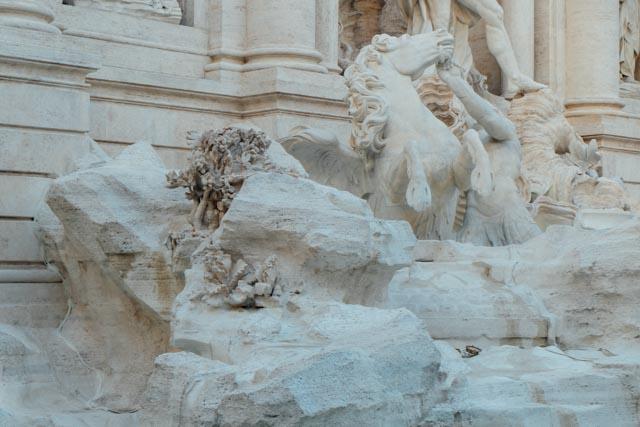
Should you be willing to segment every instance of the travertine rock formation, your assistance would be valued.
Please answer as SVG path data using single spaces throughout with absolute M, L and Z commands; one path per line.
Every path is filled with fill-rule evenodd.
M 235 196 L 216 233 L 204 239 L 185 272 L 186 288 L 176 299 L 172 329 L 172 345 L 200 356 L 183 352 L 160 356 L 146 392 L 142 419 L 151 425 L 170 419 L 172 424 L 257 425 L 289 426 L 300 425 L 415 425 L 439 395 L 440 386 L 440 355 L 416 318 L 405 310 L 383 310 L 347 304 L 372 304 L 384 298 L 386 284 L 396 270 L 411 263 L 415 239 L 407 223 L 376 220 L 365 202 L 353 195 L 285 174 L 266 171 L 249 177 Z
M 147 143 L 127 148 L 116 160 L 100 162 L 55 181 L 39 221 L 50 258 L 58 265 L 70 292 L 69 313 L 59 329 L 0 326 L 2 366 L 15 366 L 21 373 L 6 375 L 0 386 L 0 420 L 11 425 L 186 425 L 247 426 L 350 425 L 453 425 L 460 420 L 471 426 L 510 425 L 523 418 L 539 424 L 597 425 L 604 419 L 615 425 L 633 425 L 638 420 L 637 337 L 640 332 L 635 263 L 640 226 L 637 219 L 610 230 L 597 231 L 553 226 L 546 233 L 522 245 L 499 248 L 482 248 L 450 241 L 416 241 L 408 223 L 376 219 L 363 199 L 282 171 L 258 172 L 244 180 L 215 233 L 191 232 L 186 222 L 189 206 L 180 190 L 163 188 L 166 171 Z M 450 345 L 463 349 L 471 343 L 481 349 L 465 360 Z M 296 164 L 281 151 L 277 164 Z M 545 348 L 515 348 L 503 344 L 526 346 L 556 344 Z M 169 314 L 165 303 L 175 301 Z M 444 341 L 433 342 L 428 332 Z
M 640 419 L 636 404 L 640 395 L 638 384 L 640 317 L 636 308 L 640 298 L 636 283 L 639 270 L 636 262 L 640 224 L 636 218 L 609 230 L 594 231 L 562 226 L 551 227 L 542 235 L 522 245 L 499 248 L 480 248 L 453 242 L 421 241 L 415 248 L 416 262 L 410 267 L 399 271 L 389 285 L 388 307 L 407 307 L 422 319 L 432 335 L 462 349 L 470 342 L 483 349 L 477 357 L 466 359 L 462 367 L 457 369 L 446 398 L 432 409 L 421 425 L 449 426 L 456 425 L 480 426 L 555 425 L 587 426 L 612 424 L 633 427 Z M 440 346 L 444 362 L 457 359 Z
M 222 359 L 219 353 L 214 354 L 213 360 L 190 353 L 169 353 L 159 357 L 145 394 L 141 416 L 143 425 L 166 425 L 267 426 L 330 425 L 341 426 L 362 425 L 382 427 L 392 425 L 416 425 L 438 397 L 438 379 L 447 376 L 446 372 L 440 373 L 440 355 L 416 318 L 405 310 L 379 310 L 327 301 L 311 301 L 301 297 L 290 301 L 288 305 L 278 310 L 227 311 L 209 314 L 208 319 L 216 322 L 193 326 L 216 329 L 218 341 L 211 346 L 218 352 L 230 346 L 232 359 Z
M 163 188 L 166 171 L 149 143 L 139 143 L 124 150 L 117 158 L 68 175 L 53 183 L 47 195 L 46 203 L 38 217 L 41 237 L 46 247 L 46 257 L 59 268 L 68 292 L 69 312 L 60 332 L 79 354 L 74 361 L 81 371 L 88 370 L 91 378 L 80 390 L 88 408 L 101 407 L 130 410 L 136 407 L 136 401 L 153 366 L 153 358 L 168 350 L 170 313 L 173 300 L 183 287 L 182 279 L 171 272 L 171 254 L 165 243 L 170 231 L 184 228 L 189 207 L 180 191 Z M 73 368 L 69 367 L 65 375 L 73 375 Z M 71 394 L 77 385 L 72 381 Z

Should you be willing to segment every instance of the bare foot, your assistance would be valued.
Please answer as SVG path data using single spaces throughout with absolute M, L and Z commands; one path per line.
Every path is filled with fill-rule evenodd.
M 520 75 L 515 81 L 515 83 L 520 89 L 526 93 L 530 92 L 534 92 L 542 89 L 546 87 L 546 85 L 537 82 L 525 75 Z

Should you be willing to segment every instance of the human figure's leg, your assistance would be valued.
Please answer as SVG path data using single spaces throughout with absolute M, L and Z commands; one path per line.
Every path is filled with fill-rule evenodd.
M 496 59 L 505 75 L 509 80 L 509 86 L 513 89 L 508 92 L 522 90 L 527 92 L 538 90 L 545 86 L 536 82 L 521 72 L 514 54 L 507 31 L 504 25 L 504 13 L 501 7 L 496 0 L 456 0 L 462 5 L 466 7 L 481 17 L 485 23 L 488 48 Z
M 427 0 L 427 7 L 428 5 L 431 20 L 434 30 L 442 29 L 450 31 L 450 27 L 452 4 L 452 0 Z

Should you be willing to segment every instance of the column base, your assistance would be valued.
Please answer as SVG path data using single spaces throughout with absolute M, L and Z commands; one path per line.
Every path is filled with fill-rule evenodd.
M 565 105 L 567 110 L 567 115 L 592 114 L 606 114 L 610 112 L 622 110 L 625 104 L 621 99 L 617 98 L 575 98 L 565 101 Z
M 212 59 L 212 63 L 205 66 L 205 74 L 207 78 L 228 72 L 238 72 L 238 73 L 275 68 L 285 68 L 322 73 L 329 73 L 328 69 L 320 64 L 322 56 L 318 51 L 310 49 L 300 48 L 285 48 L 274 47 L 270 48 L 257 48 L 244 51 L 240 50 L 226 49 L 215 49 L 208 52 Z
M 54 21 L 54 13 L 46 4 L 33 0 L 0 0 L 0 25 L 46 32 L 54 34 L 61 34 L 61 30 L 50 23 Z

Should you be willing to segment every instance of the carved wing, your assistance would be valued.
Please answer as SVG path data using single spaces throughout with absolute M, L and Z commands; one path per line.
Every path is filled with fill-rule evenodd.
M 359 197 L 365 198 L 370 191 L 370 177 L 366 169 L 364 161 L 360 156 L 348 147 L 340 143 L 337 138 L 332 132 L 300 126 L 291 130 L 288 136 L 279 140 L 280 144 L 284 147 L 287 152 L 300 161 L 311 179 L 321 184 L 347 191 Z

